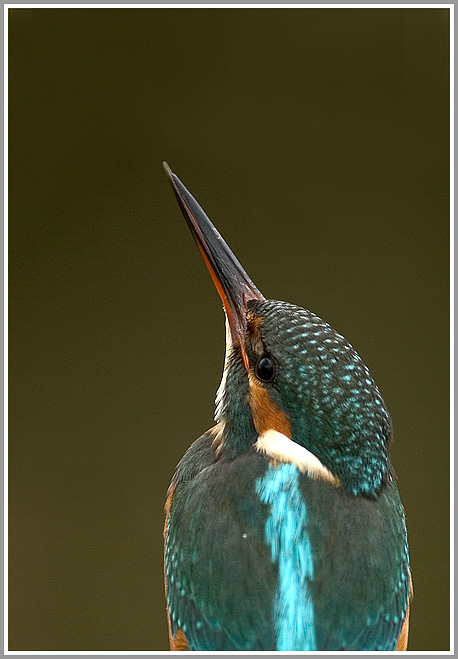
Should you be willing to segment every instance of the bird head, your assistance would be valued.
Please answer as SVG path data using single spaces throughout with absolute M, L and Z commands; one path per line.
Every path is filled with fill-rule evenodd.
M 215 426 L 212 430 L 216 449 L 223 458 L 232 459 L 246 451 L 256 450 L 266 454 L 274 463 L 291 462 L 314 478 L 328 481 L 354 495 L 376 497 L 386 482 L 394 478 L 388 450 L 392 435 L 391 420 L 381 395 L 362 359 L 350 344 L 327 323 L 310 311 L 286 302 L 266 299 L 252 281 L 203 210 L 174 173 L 164 164 L 165 169 L 181 209 L 222 300 L 226 317 L 226 353 L 223 377 L 216 398 Z

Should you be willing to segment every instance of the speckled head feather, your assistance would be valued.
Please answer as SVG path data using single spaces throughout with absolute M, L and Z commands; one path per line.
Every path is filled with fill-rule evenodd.
M 286 413 L 290 420 L 292 440 L 309 449 L 322 463 L 337 475 L 344 487 L 354 494 L 374 495 L 392 474 L 388 450 L 392 434 L 391 420 L 381 395 L 362 359 L 350 344 L 327 323 L 310 311 L 285 302 L 268 300 L 249 302 L 248 307 L 263 322 L 259 324 L 259 333 L 265 350 L 275 362 L 276 370 L 272 383 L 266 386 L 272 401 Z
M 288 435 L 292 440 L 312 453 L 337 477 L 344 488 L 355 495 L 376 496 L 384 484 L 394 476 L 389 456 L 389 447 L 392 435 L 391 420 L 382 397 L 363 361 L 351 345 L 327 323 L 310 311 L 285 302 L 270 300 L 248 302 L 248 331 L 246 339 L 246 350 L 250 365 L 249 378 L 245 372 L 236 350 L 228 361 L 224 390 L 220 393 L 218 421 L 226 426 L 223 441 L 227 450 L 233 452 L 233 437 L 237 437 L 239 451 L 240 436 L 253 441 L 257 422 L 248 418 L 253 412 L 248 403 L 253 394 L 253 379 L 264 394 L 264 410 L 270 406 L 282 414 L 289 429 Z M 269 384 L 257 381 L 254 375 L 255 364 L 262 355 L 268 355 L 275 365 L 275 375 Z M 248 424 L 250 431 L 240 432 L 241 423 Z M 238 428 L 235 433 L 230 431 L 234 425 Z M 238 380 L 238 386 L 234 386 L 234 379 Z

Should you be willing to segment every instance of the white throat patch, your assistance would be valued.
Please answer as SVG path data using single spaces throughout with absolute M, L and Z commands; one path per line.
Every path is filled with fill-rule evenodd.
M 341 485 L 338 478 L 331 473 L 321 462 L 316 456 L 304 447 L 298 444 L 280 432 L 273 430 L 268 430 L 258 436 L 255 448 L 260 452 L 264 453 L 274 460 L 284 463 L 292 463 L 302 472 L 306 473 L 313 478 L 327 481 L 337 486 Z
M 217 423 L 222 420 L 223 409 L 225 390 L 228 370 L 229 368 L 229 358 L 232 348 L 232 338 L 226 312 L 225 314 L 226 342 L 225 358 L 222 379 L 216 394 L 215 403 L 216 406 L 214 418 Z

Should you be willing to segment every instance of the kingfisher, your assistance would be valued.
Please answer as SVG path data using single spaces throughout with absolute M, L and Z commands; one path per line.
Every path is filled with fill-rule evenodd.
M 409 606 L 412 593 L 406 523 L 389 452 L 393 431 L 387 407 L 366 365 L 350 343 L 317 315 L 295 304 L 264 298 L 196 200 L 165 162 L 165 170 L 180 208 L 223 302 L 226 324 L 226 352 L 222 379 L 216 398 L 215 424 L 191 445 L 179 463 L 169 487 L 165 508 L 165 582 L 170 648 L 176 651 L 387 651 L 407 649 Z

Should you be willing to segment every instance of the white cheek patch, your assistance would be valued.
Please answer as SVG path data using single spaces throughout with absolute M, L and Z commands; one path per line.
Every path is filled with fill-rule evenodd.
M 304 447 L 298 444 L 280 432 L 273 430 L 268 430 L 258 436 L 255 448 L 260 452 L 264 453 L 271 458 L 280 462 L 285 462 L 294 464 L 300 471 L 306 473 L 313 478 L 327 481 L 337 486 L 341 485 L 338 478 L 331 473 L 321 462 L 316 456 Z

